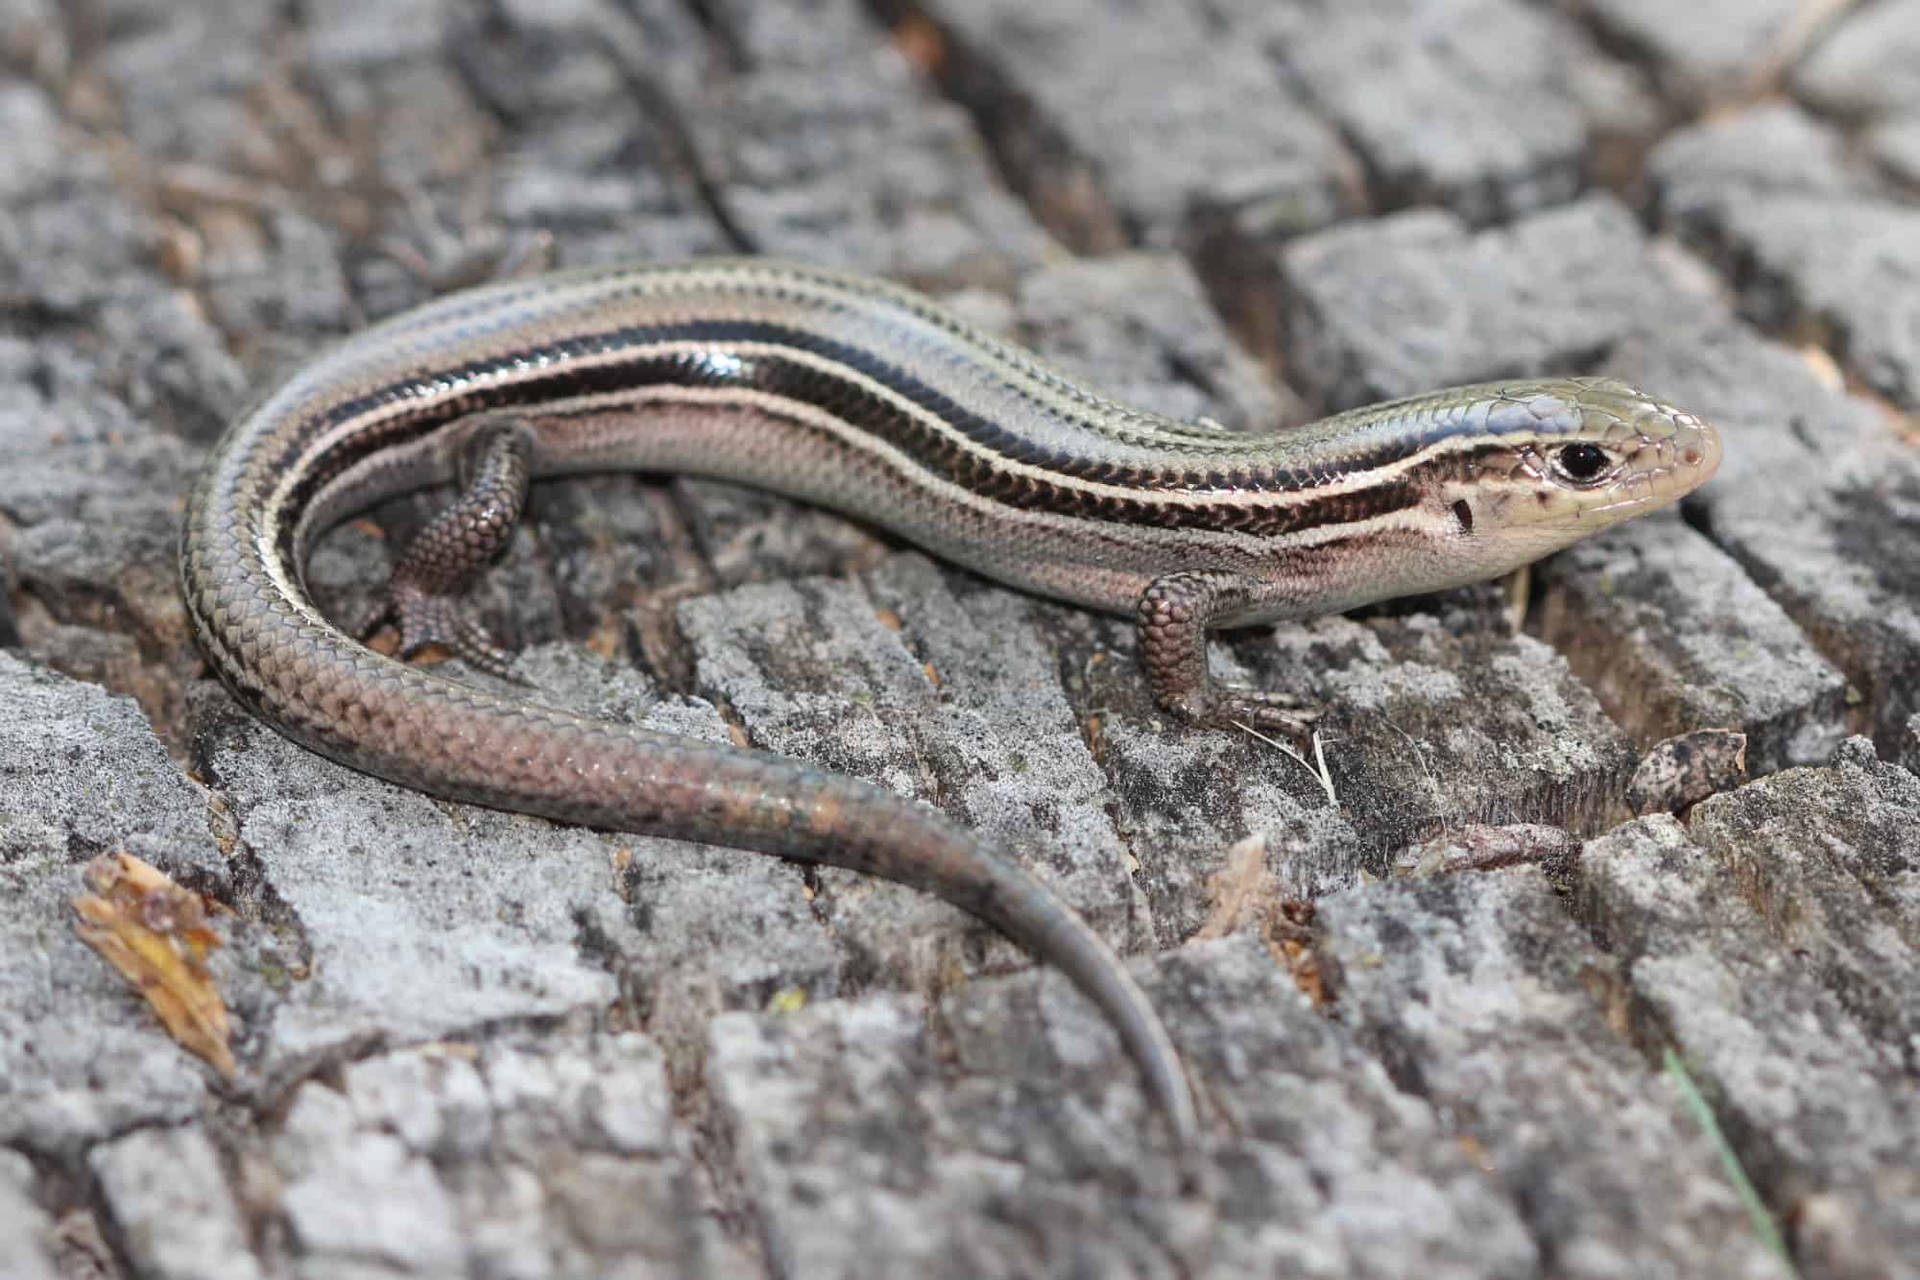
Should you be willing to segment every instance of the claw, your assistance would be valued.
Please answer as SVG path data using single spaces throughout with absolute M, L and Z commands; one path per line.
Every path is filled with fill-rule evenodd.
M 1320 708 L 1301 705 L 1298 699 L 1286 694 L 1234 685 L 1216 684 L 1206 706 L 1194 721 L 1215 728 L 1250 726 L 1263 731 L 1305 735 L 1324 715 Z
M 1214 719 L 1216 724 L 1241 721 L 1260 729 L 1299 734 L 1309 733 L 1324 713 L 1318 708 L 1279 705 L 1254 691 L 1228 688 Z
M 437 645 L 478 670 L 513 683 L 525 683 L 512 670 L 513 654 L 497 645 L 470 605 L 458 597 L 429 593 L 396 577 L 388 598 L 391 610 L 398 618 L 400 633 L 399 657 L 410 658 L 429 645 Z

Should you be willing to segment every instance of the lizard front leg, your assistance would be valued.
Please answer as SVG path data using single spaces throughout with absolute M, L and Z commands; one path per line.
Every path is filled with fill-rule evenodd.
M 1217 727 L 1239 726 L 1295 732 L 1308 728 L 1320 714 L 1289 695 L 1221 682 L 1211 674 L 1206 643 L 1209 631 L 1264 604 L 1273 589 L 1259 580 L 1224 570 L 1194 570 L 1168 574 L 1155 579 L 1141 595 L 1136 613 L 1141 659 L 1158 705 L 1180 719 L 1195 725 Z

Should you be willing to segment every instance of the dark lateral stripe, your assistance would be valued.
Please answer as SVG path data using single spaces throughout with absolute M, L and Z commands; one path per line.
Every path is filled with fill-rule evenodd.
M 312 460 L 292 498 L 303 505 L 324 484 L 367 453 L 402 442 L 466 414 L 656 386 L 748 389 L 814 406 L 892 445 L 931 473 L 1015 508 L 1125 524 L 1274 536 L 1329 524 L 1364 520 L 1418 504 L 1419 489 L 1404 478 L 1316 498 L 1305 478 L 1277 468 L 1149 473 L 1046 448 L 963 408 L 912 374 L 859 349 L 804 331 L 747 321 L 701 321 L 680 325 L 640 327 L 562 341 L 396 382 L 334 407 L 323 424 L 299 436 L 309 440 L 330 426 L 411 401 L 419 411 L 392 413 L 377 428 L 354 433 L 326 458 Z M 839 377 L 815 364 L 762 353 L 738 356 L 728 348 L 747 343 L 789 347 L 839 365 L 888 389 L 961 436 L 959 440 L 875 393 L 855 377 Z M 1010 470 L 1009 461 L 1070 480 L 1115 487 L 1121 492 L 1100 492 Z M 1269 502 L 1231 503 L 1214 500 L 1208 490 L 1271 492 Z M 704 344 L 705 352 L 662 352 L 668 343 Z M 536 373 L 489 381 L 517 369 L 536 369 Z

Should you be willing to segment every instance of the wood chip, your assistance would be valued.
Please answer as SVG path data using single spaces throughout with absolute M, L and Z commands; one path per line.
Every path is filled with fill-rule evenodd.
M 228 1012 L 204 962 L 208 952 L 222 943 L 209 924 L 202 898 L 180 887 L 158 869 L 124 852 L 93 859 L 83 873 L 90 893 L 74 899 L 77 934 L 138 990 L 176 1041 L 230 1079 L 237 1067 L 229 1046 L 231 1031 Z
M 1709 729 L 1669 738 L 1655 745 L 1638 766 L 1628 788 L 1628 800 L 1636 814 L 1659 812 L 1679 813 L 1711 795 L 1736 788 L 1747 779 L 1746 734 L 1730 729 Z

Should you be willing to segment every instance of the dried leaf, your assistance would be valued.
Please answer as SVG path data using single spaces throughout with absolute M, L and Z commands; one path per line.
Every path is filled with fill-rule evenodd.
M 204 962 L 208 952 L 222 943 L 208 923 L 202 900 L 141 859 L 122 853 L 95 858 L 83 874 L 91 893 L 74 899 L 77 934 L 142 994 L 166 1029 L 184 1047 L 231 1079 L 237 1067 L 229 1046 L 231 1032 L 228 1012 Z

